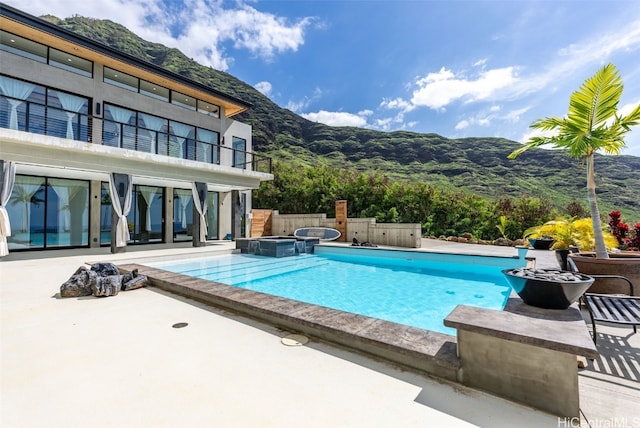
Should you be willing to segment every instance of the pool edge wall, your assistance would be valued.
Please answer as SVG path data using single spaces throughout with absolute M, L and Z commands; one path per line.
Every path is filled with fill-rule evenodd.
M 199 279 L 142 265 L 128 264 L 118 266 L 122 272 L 129 272 L 134 269 L 138 269 L 139 274 L 148 275 L 150 285 L 159 289 L 240 314 L 276 327 L 308 335 L 356 351 L 426 373 L 456 383 L 460 366 L 457 354 L 456 338 L 448 335 L 315 305 L 244 289 L 207 280 Z

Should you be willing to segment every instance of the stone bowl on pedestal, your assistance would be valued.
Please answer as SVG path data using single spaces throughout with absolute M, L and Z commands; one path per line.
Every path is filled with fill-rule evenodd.
M 547 309 L 566 309 L 580 298 L 593 282 L 594 278 L 578 273 L 563 271 L 556 269 L 540 269 L 518 268 L 502 270 L 510 285 L 525 303 L 529 305 Z

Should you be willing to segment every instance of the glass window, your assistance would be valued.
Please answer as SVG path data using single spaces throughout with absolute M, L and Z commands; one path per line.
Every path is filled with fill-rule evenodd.
M 105 104 L 104 115 L 105 119 L 125 124 L 129 124 L 135 115 L 134 111 L 108 104 Z
M 136 185 L 134 184 L 133 189 L 131 210 L 127 216 L 127 221 L 130 233 L 130 239 L 129 244 L 139 244 L 164 242 L 163 226 L 164 189 L 160 187 Z M 108 183 L 103 182 L 101 192 L 100 235 L 100 241 L 102 245 L 110 245 L 111 241 L 111 223 L 112 209 Z
M 103 181 L 101 188 L 101 197 L 100 220 L 100 245 L 110 245 L 111 239 L 111 219 L 112 203 L 109 188 L 109 184 Z
M 163 101 L 168 102 L 169 100 L 169 89 L 152 83 L 144 80 L 140 80 L 140 93 Z
M 11 236 L 7 237 L 9 250 L 44 248 L 45 215 L 44 217 L 45 192 L 46 186 L 45 177 L 37 177 L 16 175 L 14 186 L 7 208 L 10 220 L 11 228 Z
M 197 111 L 218 118 L 220 117 L 220 107 L 216 105 L 205 102 L 201 100 L 197 100 Z
M 170 121 L 169 126 L 170 124 L 168 155 L 174 157 L 192 159 L 194 159 L 193 151 L 195 136 L 195 127 L 178 122 Z
M 188 241 L 192 240 L 193 214 L 193 199 L 192 190 L 180 189 L 174 189 L 173 199 L 174 207 L 173 232 L 173 238 L 174 242 L 183 241 Z
M 240 192 L 241 208 L 240 207 L 241 214 L 241 218 L 240 237 L 245 239 L 246 235 L 246 230 L 247 222 L 246 224 L 247 218 L 246 220 L 247 210 L 247 194 L 243 192 L 241 194 Z
M 215 240 L 219 239 L 219 225 L 218 218 L 219 220 L 218 192 L 214 192 L 210 191 L 207 198 L 207 211 L 206 215 L 207 229 L 207 240 Z
M 191 110 L 196 110 L 196 99 L 192 97 L 186 95 L 172 90 L 171 97 L 171 103 Z
M 163 242 L 163 188 L 157 187 L 134 185 L 132 204 L 132 209 L 127 217 L 131 233 L 131 241 L 134 243 L 142 243 Z
M 246 140 L 234 136 L 232 140 L 233 156 L 233 167 L 244 169 L 246 168 Z
M 218 164 L 219 156 L 219 133 L 201 128 L 197 128 L 196 155 L 195 160 L 203 162 Z
M 49 106 L 61 109 L 71 112 L 83 114 L 88 114 L 89 104 L 89 100 L 88 98 L 70 94 L 57 90 L 48 89 L 47 105 Z
M 92 62 L 68 53 L 53 48 L 49 48 L 49 64 L 56 67 L 79 74 L 86 77 L 92 77 L 93 66 Z
M 134 92 L 138 92 L 138 79 L 135 77 L 104 66 L 104 72 L 103 81 L 105 82 Z
M 28 106 L 30 102 L 38 102 L 44 92 L 44 88 L 35 84 L 15 79 L 0 75 L 0 115 L 0 127 L 24 131 L 28 129 Z
M 89 224 L 88 207 L 89 185 L 87 181 L 51 178 L 47 180 L 46 209 L 46 247 L 88 246 L 88 236 Z
M 164 147 L 166 140 L 168 125 L 168 120 L 155 116 L 144 113 L 138 113 L 138 124 L 139 128 L 138 133 L 138 150 L 153 153 L 158 153 L 158 148 L 161 144 Z
M 103 144 L 111 146 L 135 150 L 136 140 L 136 112 L 134 111 L 108 104 L 105 104 L 104 111 L 103 138 Z
M 47 46 L 40 44 L 16 35 L 0 30 L 0 49 L 5 51 L 25 57 L 39 62 L 46 63 L 47 59 Z
M 10 250 L 42 248 L 71 247 L 88 246 L 88 208 L 89 182 L 85 181 L 17 175 L 13 191 L 7 208 L 11 223 L 12 233 L 8 240 Z

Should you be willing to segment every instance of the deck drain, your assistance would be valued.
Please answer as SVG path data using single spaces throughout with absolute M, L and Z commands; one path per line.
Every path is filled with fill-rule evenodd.
M 287 346 L 301 346 L 307 343 L 309 339 L 305 336 L 297 334 L 291 334 L 286 336 L 281 339 L 281 343 Z
M 183 328 L 189 325 L 185 322 L 180 322 L 172 325 L 173 328 Z

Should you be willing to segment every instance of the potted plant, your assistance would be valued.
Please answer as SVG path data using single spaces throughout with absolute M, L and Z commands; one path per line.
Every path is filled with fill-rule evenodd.
M 595 241 L 591 218 L 576 219 L 568 218 L 557 218 L 542 225 L 529 228 L 524 232 L 523 237 L 530 240 L 542 236 L 550 237 L 554 242 L 550 249 L 555 250 L 558 262 L 562 270 L 567 270 L 567 257 L 572 249 L 579 249 L 590 250 L 595 247 Z M 617 241 L 614 236 L 607 232 L 603 232 L 606 245 L 610 248 L 615 246 Z
M 537 120 L 530 126 L 535 129 L 554 133 L 550 136 L 535 136 L 510 154 L 508 158 L 513 159 L 530 149 L 548 145 L 564 150 L 572 157 L 583 160 L 586 166 L 587 192 L 594 235 L 595 251 L 593 255 L 572 254 L 571 256 L 580 271 L 587 274 L 612 273 L 627 276 L 635 273 L 635 279 L 630 278 L 633 282 L 640 283 L 640 257 L 636 260 L 630 259 L 621 264 L 618 259 L 611 259 L 605 241 L 598 204 L 597 206 L 594 162 L 596 152 L 600 151 L 610 154 L 618 154 L 625 146 L 624 135 L 640 122 L 640 103 L 626 116 L 619 115 L 618 106 L 623 89 L 622 80 L 616 67 L 612 64 L 607 64 L 586 80 L 580 88 L 571 95 L 568 114 L 564 117 L 551 117 Z

